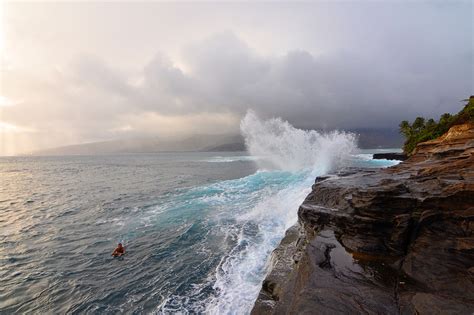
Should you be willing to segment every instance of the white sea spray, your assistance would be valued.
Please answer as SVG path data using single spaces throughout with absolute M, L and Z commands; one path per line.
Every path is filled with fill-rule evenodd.
M 217 268 L 213 288 L 217 293 L 206 302 L 206 314 L 244 314 L 249 313 L 261 287 L 261 282 L 265 275 L 268 258 L 289 227 L 296 223 L 298 207 L 310 191 L 315 176 L 324 174 L 346 164 L 356 150 L 356 136 L 350 133 L 335 131 L 323 133 L 298 129 L 280 118 L 261 120 L 253 111 L 249 111 L 241 122 L 241 132 L 245 139 L 247 148 L 251 156 L 258 157 L 255 161 L 261 172 L 267 173 L 271 176 L 279 176 L 282 182 L 279 186 L 260 190 L 258 201 L 246 210 L 234 215 L 240 230 L 236 235 L 238 239 L 236 246 L 221 261 Z M 250 186 L 252 180 L 258 180 L 257 176 L 248 176 Z

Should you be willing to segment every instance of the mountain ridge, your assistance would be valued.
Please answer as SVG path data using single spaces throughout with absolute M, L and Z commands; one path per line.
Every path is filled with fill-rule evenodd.
M 69 145 L 37 150 L 23 154 L 21 155 L 40 156 L 89 155 L 125 154 L 138 153 L 143 153 L 200 151 L 201 152 L 245 151 L 245 140 L 240 134 L 222 134 L 220 135 L 194 135 L 186 138 L 174 140 L 164 139 L 157 137 L 151 137 L 120 139 Z M 358 135 L 359 148 L 388 148 L 401 147 L 403 140 L 401 136 L 396 129 L 357 129 L 348 131 Z

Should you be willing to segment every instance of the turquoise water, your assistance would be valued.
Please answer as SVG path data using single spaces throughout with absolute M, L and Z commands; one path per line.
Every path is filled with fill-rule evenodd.
M 249 312 L 265 274 L 267 259 L 287 228 L 295 222 L 297 207 L 308 193 L 317 173 L 311 168 L 295 171 L 263 170 L 257 161 L 261 158 L 241 153 L 173 153 L 86 157 L 32 157 L 0 158 L 0 313 L 176 313 L 192 313 L 239 314 Z M 393 165 L 388 161 L 372 161 L 368 155 L 354 155 L 350 164 L 376 167 Z M 110 254 L 118 242 L 124 242 L 127 252 L 123 258 L 112 258 Z

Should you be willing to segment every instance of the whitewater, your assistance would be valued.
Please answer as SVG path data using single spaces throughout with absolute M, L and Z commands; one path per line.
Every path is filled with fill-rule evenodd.
M 180 309 L 184 313 L 197 311 L 212 314 L 244 314 L 249 313 L 260 290 L 262 281 L 267 271 L 270 254 L 282 238 L 286 230 L 297 222 L 297 208 L 311 190 L 311 186 L 316 177 L 349 165 L 353 162 L 361 160 L 361 156 L 355 155 L 358 151 L 355 134 L 337 131 L 322 133 L 312 130 L 308 131 L 295 128 L 286 121 L 279 118 L 261 120 L 253 111 L 249 111 L 241 122 L 241 132 L 244 137 L 249 156 L 229 158 L 219 157 L 208 162 L 218 162 L 255 161 L 259 170 L 254 174 L 240 179 L 223 182 L 203 189 L 217 192 L 213 194 L 206 193 L 207 202 L 218 204 L 222 211 L 217 214 L 224 217 L 233 216 L 233 224 L 218 227 L 225 229 L 225 237 L 232 239 L 235 245 L 221 258 L 215 272 L 208 280 L 212 285 L 212 293 L 206 299 Z M 163 313 L 179 311 L 174 308 L 166 309 L 166 302 L 159 310 Z
M 252 193 L 259 192 L 256 202 L 248 205 L 235 214 L 239 223 L 238 244 L 232 252 L 223 257 L 216 273 L 216 280 L 213 286 L 218 295 L 209 299 L 205 312 L 212 314 L 243 314 L 249 312 L 260 290 L 271 251 L 275 248 L 287 229 L 296 223 L 298 207 L 310 191 L 312 183 L 317 175 L 321 175 L 344 165 L 356 149 L 356 139 L 354 134 L 335 131 L 328 133 L 319 133 L 315 131 L 306 131 L 295 128 L 287 122 L 277 118 L 261 121 L 253 111 L 249 111 L 241 122 L 241 132 L 245 139 L 247 150 L 255 159 L 259 168 L 257 174 L 243 178 L 251 185 L 263 175 L 279 183 L 275 185 L 264 185 L 255 189 Z M 254 233 L 245 233 L 246 223 L 254 226 Z
M 296 223 L 298 207 L 310 191 L 315 177 L 349 166 L 384 167 L 396 164 L 390 161 L 372 160 L 371 153 L 357 149 L 356 135 L 339 131 L 323 132 L 299 130 L 280 118 L 261 119 L 250 110 L 241 121 L 241 132 L 245 139 L 248 152 L 232 153 L 173 153 L 93 157 L 5 158 L 0 159 L 0 174 L 5 184 L 0 189 L 0 283 L 0 312 L 68 313 L 73 312 L 182 314 L 195 313 L 220 314 L 249 314 L 268 268 L 269 257 L 289 227 Z M 124 242 L 128 254 L 122 259 L 112 259 L 109 253 L 117 242 Z

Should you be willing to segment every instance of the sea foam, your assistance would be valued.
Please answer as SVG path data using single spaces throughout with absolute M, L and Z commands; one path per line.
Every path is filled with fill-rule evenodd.
M 245 139 L 246 146 L 251 155 L 261 157 L 256 161 L 262 169 L 275 169 L 293 171 L 298 171 L 308 169 L 320 173 L 325 173 L 337 167 L 342 166 L 356 149 L 356 137 L 354 134 L 340 131 L 334 131 L 323 133 L 312 130 L 304 130 L 295 128 L 289 123 L 279 118 L 274 118 L 267 120 L 261 120 L 253 111 L 249 111 L 242 120 L 240 126 L 241 132 Z
M 257 296 L 268 267 L 267 263 L 271 253 L 289 227 L 296 223 L 298 207 L 310 191 L 314 178 L 344 165 L 351 159 L 351 154 L 356 152 L 356 138 L 354 134 L 336 131 L 325 133 L 298 129 L 280 118 L 261 120 L 253 111 L 249 111 L 241 122 L 241 132 L 245 139 L 247 148 L 251 156 L 258 157 L 254 160 L 260 170 L 255 174 L 241 179 L 248 186 L 256 185 L 259 180 L 275 177 L 279 185 L 269 185 L 258 190 L 259 195 L 254 204 L 234 214 L 236 222 L 231 231 L 238 239 L 234 248 L 222 258 L 216 270 L 213 288 L 217 293 L 206 301 L 205 312 L 211 314 L 244 314 L 249 313 Z

